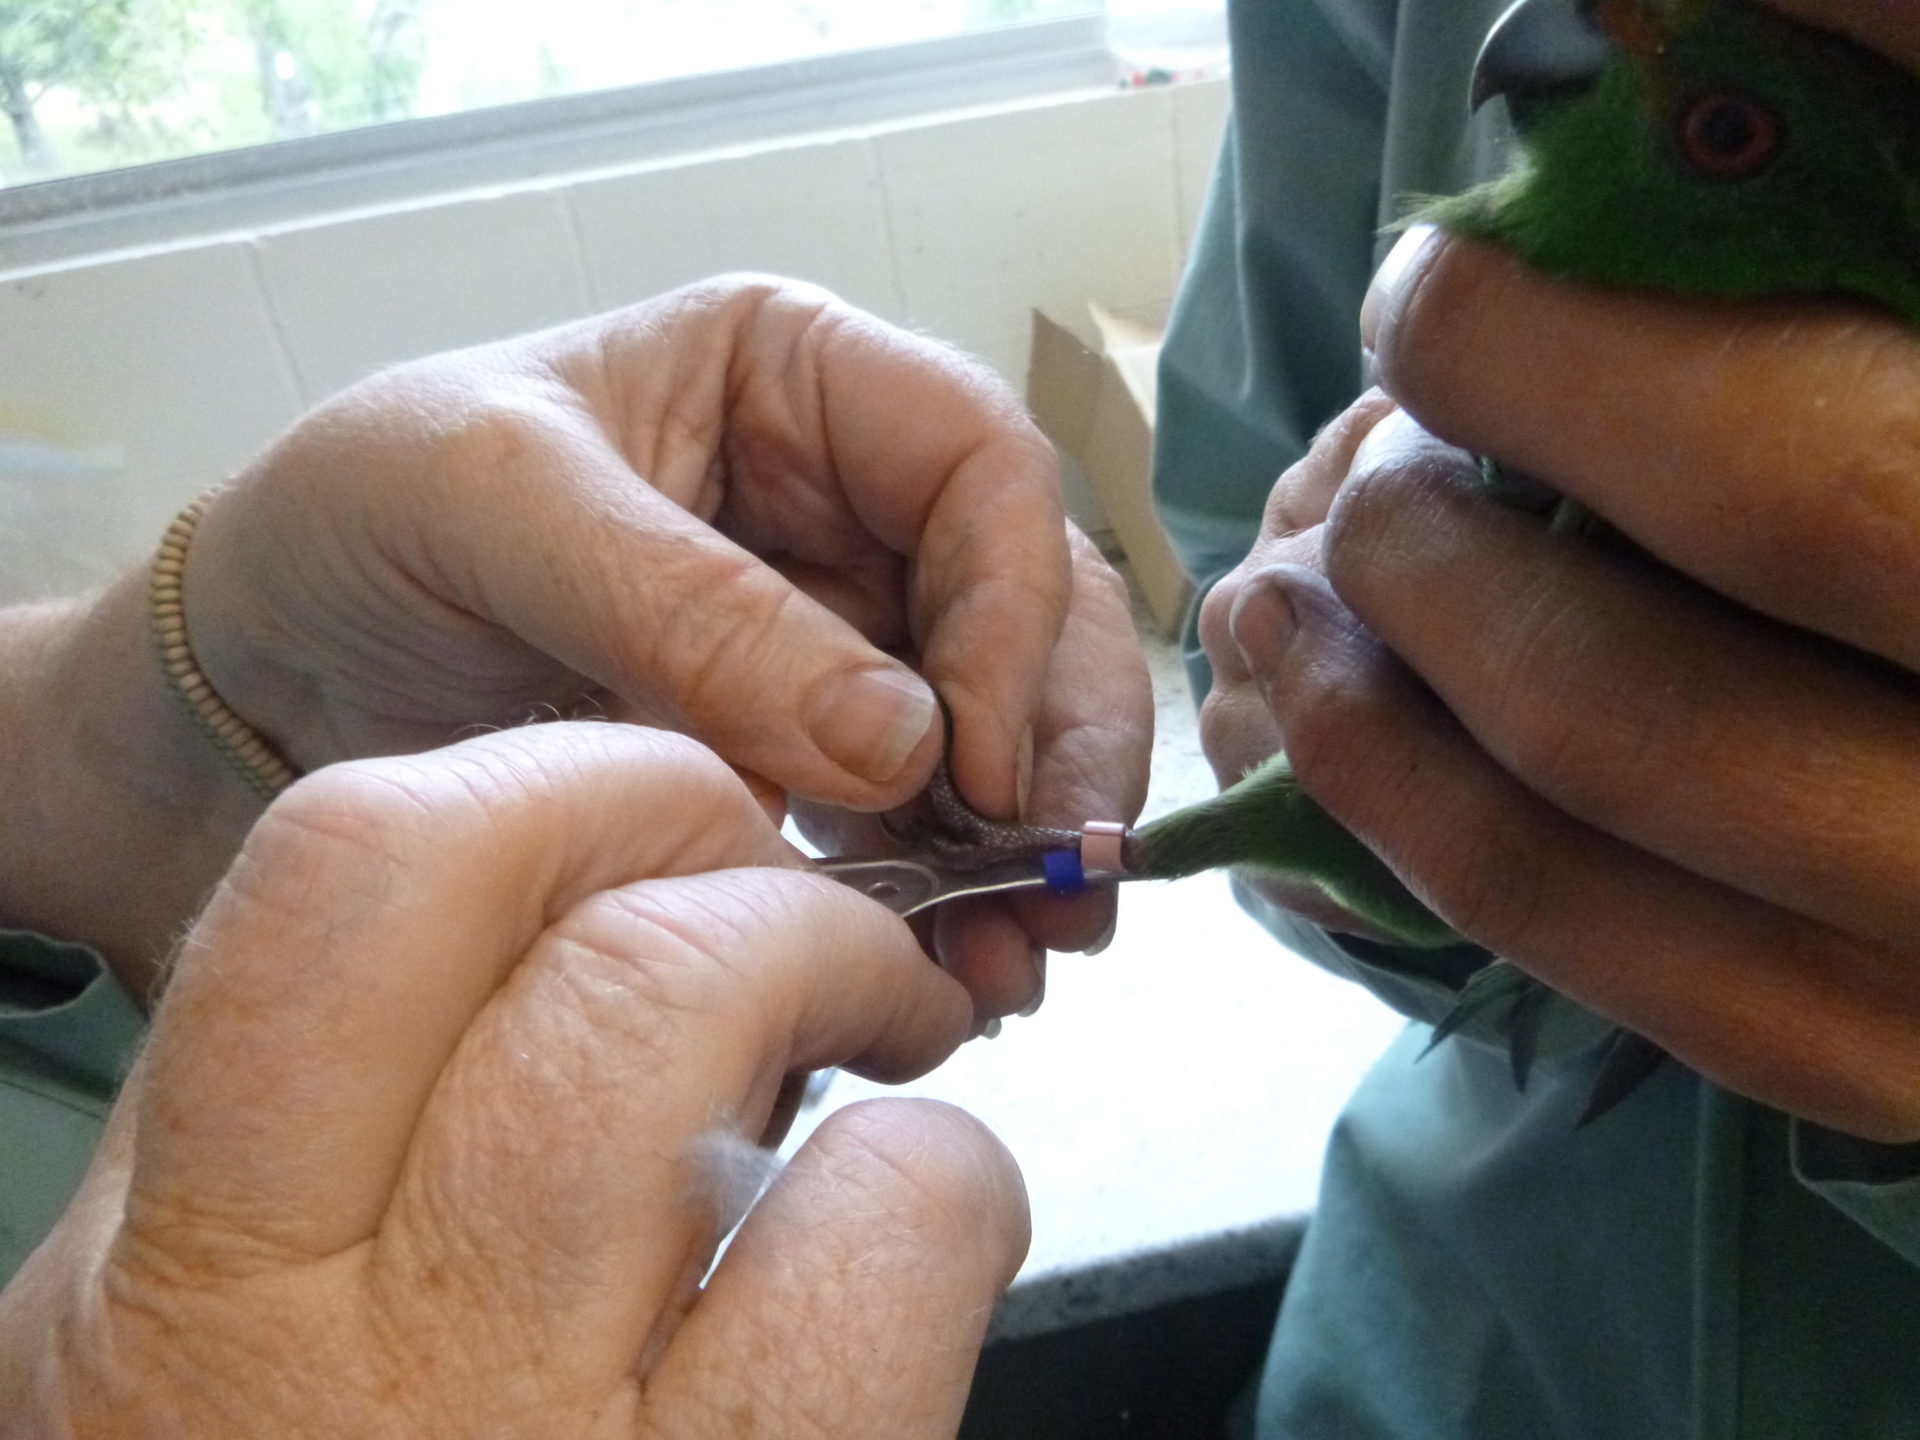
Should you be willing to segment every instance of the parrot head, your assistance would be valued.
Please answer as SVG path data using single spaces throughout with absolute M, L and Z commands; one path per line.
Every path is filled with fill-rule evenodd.
M 1505 98 L 1521 145 L 1519 163 L 1498 182 L 1436 205 L 1430 214 L 1450 229 L 1507 246 L 1537 267 L 1570 279 L 1735 298 L 1787 294 L 1851 296 L 1885 306 L 1920 326 L 1920 78 L 1842 37 L 1786 19 L 1748 0 L 1519 0 L 1490 33 L 1474 77 L 1474 103 Z

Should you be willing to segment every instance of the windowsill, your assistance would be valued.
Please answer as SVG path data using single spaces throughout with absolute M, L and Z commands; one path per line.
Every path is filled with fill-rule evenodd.
M 950 1101 L 978 1116 L 1005 1141 L 1025 1172 L 1034 1221 L 1028 1261 L 996 1314 L 993 1339 L 1016 1339 L 1284 1274 L 1316 1196 L 1327 1134 L 1355 1084 L 1405 1022 L 1365 992 L 1286 952 L 1234 903 L 1224 873 L 1171 883 L 1122 886 L 1120 924 L 1114 943 L 1100 956 L 1056 955 L 1050 960 L 1047 1003 L 1031 1020 L 1010 1019 L 998 1040 L 972 1042 L 937 1072 L 905 1087 L 885 1087 L 841 1074 L 796 1126 L 788 1152 L 832 1109 L 863 1098 L 906 1094 Z M 1148 816 L 1213 791 L 1175 648 L 1149 634 L 1159 722 Z

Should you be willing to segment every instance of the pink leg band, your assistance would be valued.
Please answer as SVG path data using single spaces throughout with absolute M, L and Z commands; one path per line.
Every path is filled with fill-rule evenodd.
M 1083 827 L 1080 855 L 1083 869 L 1089 872 L 1125 873 L 1126 869 L 1123 852 L 1123 842 L 1129 827 L 1113 822 L 1088 821 Z

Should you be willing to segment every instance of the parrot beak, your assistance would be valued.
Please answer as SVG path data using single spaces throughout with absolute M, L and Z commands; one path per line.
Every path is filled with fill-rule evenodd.
M 1495 24 L 1481 50 L 1472 79 L 1471 104 L 1475 112 L 1495 96 L 1505 97 L 1516 114 L 1533 102 L 1585 88 L 1619 52 L 1614 41 L 1593 14 L 1592 0 L 1517 0 Z

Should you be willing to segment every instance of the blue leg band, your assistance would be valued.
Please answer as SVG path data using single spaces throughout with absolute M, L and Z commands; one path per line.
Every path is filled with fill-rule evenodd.
M 1078 894 L 1086 890 L 1086 880 L 1081 858 L 1077 850 L 1061 850 L 1045 854 L 1042 859 L 1048 890 L 1051 894 L 1066 896 Z

